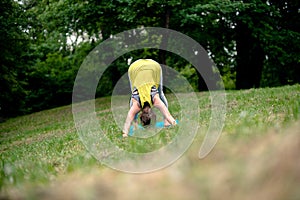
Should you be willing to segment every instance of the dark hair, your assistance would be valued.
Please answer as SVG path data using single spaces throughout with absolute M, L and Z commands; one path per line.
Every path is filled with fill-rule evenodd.
M 151 124 L 151 120 L 152 118 L 155 123 L 156 119 L 156 115 L 151 108 L 149 103 L 147 102 L 145 102 L 143 107 L 142 109 L 142 113 L 140 115 L 140 119 L 143 126 L 147 126 Z

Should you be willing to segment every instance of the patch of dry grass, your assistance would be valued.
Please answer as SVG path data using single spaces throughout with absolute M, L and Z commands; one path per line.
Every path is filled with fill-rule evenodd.
M 300 199 L 300 194 L 298 187 L 300 184 L 300 159 L 299 155 L 300 149 L 300 120 L 288 128 L 279 130 L 272 129 L 267 133 L 256 137 L 250 140 L 233 141 L 230 137 L 223 136 L 211 154 L 204 159 L 200 160 L 197 157 L 198 145 L 193 145 L 191 149 L 180 159 L 176 163 L 169 167 L 153 173 L 137 175 L 123 173 L 112 170 L 108 168 L 102 168 L 95 166 L 88 171 L 83 171 L 79 170 L 64 176 L 53 182 L 49 186 L 37 188 L 31 188 L 26 197 L 30 199 L 71 199 L 120 199 L 124 200 L 153 199 L 232 199 L 236 200 L 245 199 L 270 199 L 274 200 L 289 199 Z M 23 199 L 23 194 L 19 194 L 18 198 Z

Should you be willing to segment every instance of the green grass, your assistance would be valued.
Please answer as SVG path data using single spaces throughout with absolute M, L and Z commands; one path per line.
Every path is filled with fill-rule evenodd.
M 13 196 L 12 194 L 17 191 L 24 197 L 29 197 L 26 193 L 28 188 L 33 188 L 37 186 L 47 186 L 63 176 L 81 171 L 89 171 L 95 168 L 102 170 L 107 167 L 102 166 L 98 161 L 89 154 L 80 141 L 75 128 L 70 105 L 58 108 L 44 111 L 11 119 L 5 122 L 0 124 L 0 187 L 1 191 L 0 196 Z M 273 88 L 255 89 L 236 91 L 227 91 L 227 108 L 225 125 L 222 134 L 221 138 L 227 137 L 230 140 L 226 142 L 246 141 L 250 141 L 264 134 L 271 129 L 280 130 L 291 124 L 299 119 L 300 111 L 300 85 Z M 111 141 L 121 148 L 131 152 L 148 152 L 161 147 L 169 143 L 176 135 L 176 131 L 178 127 L 164 130 L 155 136 L 146 139 L 130 138 L 125 140 L 120 137 L 121 131 L 118 125 L 114 122 L 112 113 L 110 109 L 111 101 L 109 97 L 96 99 L 96 112 L 102 129 L 105 130 L 108 137 Z M 211 109 L 209 96 L 208 92 L 197 93 L 199 101 L 200 111 L 200 128 L 199 133 L 194 142 L 199 147 L 208 128 L 210 120 Z M 167 95 L 171 112 L 176 118 L 180 119 L 180 108 L 177 100 L 174 95 Z M 199 177 L 194 176 L 195 180 L 202 181 L 209 178 L 204 176 Z M 235 182 L 241 181 L 241 177 L 237 176 Z M 195 158 L 195 156 L 189 154 L 186 156 Z M 190 173 L 192 173 L 198 168 L 193 168 Z M 236 169 L 238 171 L 241 164 Z

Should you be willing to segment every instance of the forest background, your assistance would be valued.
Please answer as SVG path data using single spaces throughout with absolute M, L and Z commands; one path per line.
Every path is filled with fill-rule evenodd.
M 226 90 L 266 87 L 273 87 L 300 83 L 300 27 L 299 12 L 300 4 L 298 0 L 245 0 L 241 1 L 229 0 L 148 0 L 51 0 L 0 0 L 0 7 L 0 92 L 0 121 L 10 117 L 26 114 L 72 103 L 72 91 L 77 72 L 81 64 L 91 50 L 105 40 L 120 32 L 143 27 L 161 27 L 175 30 L 187 35 L 202 45 L 221 73 Z M 203 91 L 208 90 L 201 76 L 190 63 L 171 53 L 155 49 L 142 49 L 125 54 L 112 63 L 104 74 L 96 92 L 96 97 L 109 96 L 118 80 L 128 70 L 128 61 L 143 58 L 152 58 L 175 69 L 188 79 L 195 91 Z

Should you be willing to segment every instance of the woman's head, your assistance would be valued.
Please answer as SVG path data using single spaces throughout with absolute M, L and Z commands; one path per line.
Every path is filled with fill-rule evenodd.
M 151 108 L 149 103 L 147 102 L 146 101 L 142 109 L 142 113 L 140 115 L 140 119 L 143 126 L 146 126 L 151 124 L 151 120 L 155 122 L 156 120 L 156 115 Z

